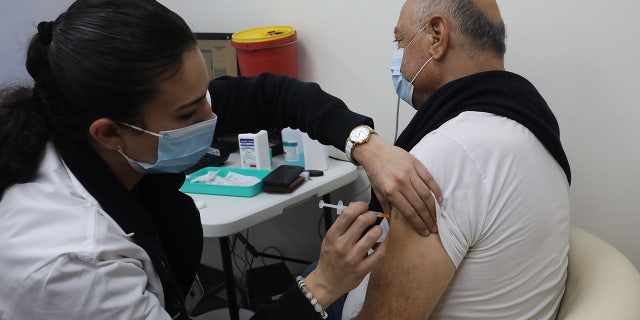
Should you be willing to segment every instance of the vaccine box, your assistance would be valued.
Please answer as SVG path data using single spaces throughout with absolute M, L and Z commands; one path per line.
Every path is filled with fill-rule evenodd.
M 271 170 L 271 158 L 269 150 L 268 134 L 264 129 L 259 132 L 254 134 L 248 133 L 239 134 L 238 137 L 239 148 L 242 168 L 265 170 Z

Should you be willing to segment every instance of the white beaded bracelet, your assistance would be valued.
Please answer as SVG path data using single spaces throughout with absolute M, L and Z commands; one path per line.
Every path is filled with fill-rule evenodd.
M 322 306 L 312 295 L 312 294 L 307 287 L 303 277 L 301 276 L 297 276 L 296 279 L 298 287 L 306 298 L 307 298 L 312 305 L 315 311 L 319 313 L 321 318 L 324 320 L 324 319 L 328 319 L 328 315 L 324 310 Z

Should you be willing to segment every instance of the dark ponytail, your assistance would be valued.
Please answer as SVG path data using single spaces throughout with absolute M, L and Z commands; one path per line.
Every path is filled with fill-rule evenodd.
M 54 21 L 38 23 L 38 33 L 32 38 L 27 51 L 26 67 L 34 82 L 33 87 L 16 86 L 0 89 L 0 182 L 0 200 L 5 190 L 13 184 L 31 181 L 35 177 L 47 143 L 62 140 L 84 145 L 89 144 L 88 129 L 93 121 L 102 118 L 128 122 L 139 120 L 141 106 L 155 96 L 159 83 L 175 75 L 181 69 L 183 53 L 196 47 L 196 40 L 183 19 L 154 0 L 77 0 Z
M 27 182 L 34 179 L 38 165 L 41 161 L 45 145 L 50 136 L 49 125 L 45 116 L 38 110 L 43 108 L 41 100 L 34 95 L 31 87 L 21 86 L 0 89 L 0 146 L 1 150 L 0 155 L 0 200 L 5 189 L 14 184 Z

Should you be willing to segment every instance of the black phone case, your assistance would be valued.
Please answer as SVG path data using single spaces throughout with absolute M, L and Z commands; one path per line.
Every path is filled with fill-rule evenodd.
M 305 179 L 299 175 L 304 171 L 304 168 L 299 166 L 281 165 L 267 175 L 262 179 L 263 185 L 263 189 L 265 192 L 280 193 L 286 193 L 294 191 Z

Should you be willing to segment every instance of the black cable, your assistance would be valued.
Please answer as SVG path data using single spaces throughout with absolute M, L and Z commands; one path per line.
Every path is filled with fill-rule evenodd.
M 350 161 L 343 159 L 338 158 L 333 156 L 329 156 L 329 158 L 339 161 L 346 162 L 350 162 Z
M 362 191 L 360 191 L 353 195 L 350 201 L 346 203 L 352 202 L 351 201 L 354 199 L 358 197 L 365 192 L 369 191 L 371 187 L 370 183 L 369 185 L 365 187 Z
M 265 254 L 268 249 L 272 249 L 276 251 L 279 256 L 283 257 L 284 255 L 284 254 L 281 250 L 274 246 L 269 246 L 267 247 L 260 252 L 264 254 Z M 264 259 L 265 257 L 266 256 L 261 256 L 261 259 L 264 267 L 265 266 L 267 265 Z M 283 259 L 279 259 L 283 262 L 286 261 Z
M 398 137 L 399 123 L 399 114 L 400 98 L 398 95 L 396 110 L 396 116 L 395 131 L 394 142 L 396 141 Z

